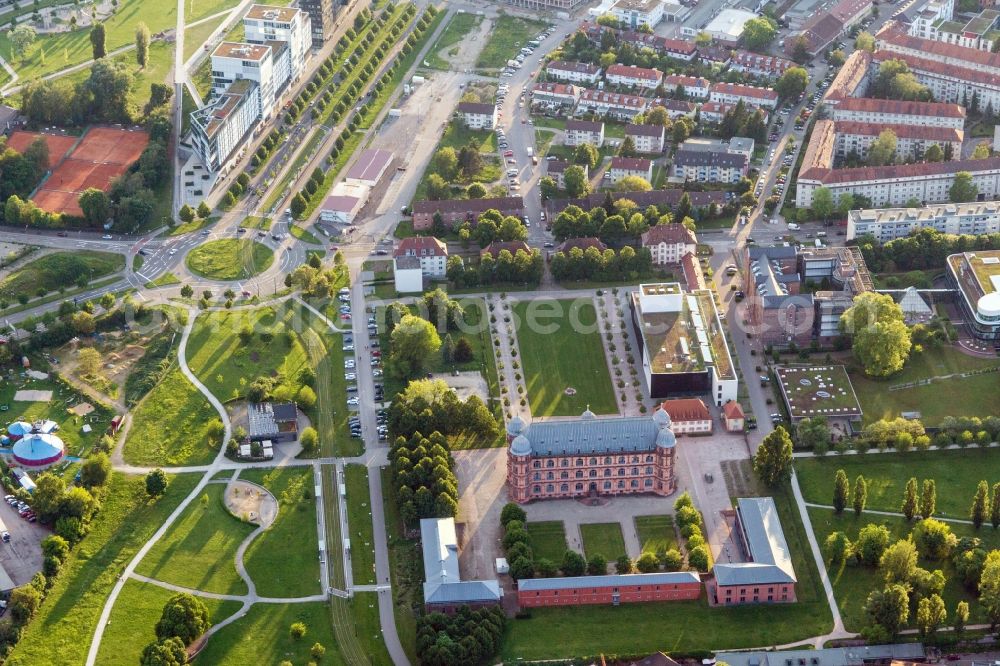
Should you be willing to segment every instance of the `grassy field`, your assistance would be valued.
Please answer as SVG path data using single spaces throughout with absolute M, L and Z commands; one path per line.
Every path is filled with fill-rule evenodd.
M 545 558 L 557 564 L 561 562 L 567 548 L 567 543 L 563 521 L 545 521 L 543 522 L 528 522 L 526 526 L 530 539 L 531 547 L 535 560 Z
M 208 226 L 219 219 L 218 217 L 211 217 L 207 218 L 197 218 L 190 222 L 180 224 L 173 228 L 167 235 L 170 236 L 177 236 L 199 231 Z
M 608 371 L 601 338 L 595 324 L 596 312 L 591 302 L 566 300 L 562 301 L 546 301 L 540 308 L 537 301 L 516 303 L 513 307 L 518 323 L 518 339 L 531 413 L 538 416 L 561 416 L 580 415 L 588 408 L 597 414 L 610 414 L 618 412 L 612 383 Z M 565 394 L 567 387 L 576 390 L 574 395 Z
M 124 447 L 124 458 L 129 464 L 151 465 L 206 464 L 216 456 L 220 442 L 211 443 L 209 438 L 210 424 L 218 419 L 218 415 L 207 400 L 184 376 L 178 367 L 174 367 L 137 407 L 132 413 L 133 423 Z
M 48 595 L 6 663 L 27 666 L 31 664 L 84 664 L 93 633 L 107 597 L 127 563 L 197 483 L 201 476 L 195 474 L 171 476 L 166 494 L 153 503 L 147 498 L 142 477 L 130 477 L 115 472 L 100 510 L 91 524 L 91 531 L 70 555 Z
M 72 252 L 55 252 L 26 263 L 5 277 L 0 283 L 0 299 L 12 302 L 22 295 L 32 298 L 40 294 L 41 289 L 47 292 L 54 291 L 74 285 L 84 276 L 88 282 L 125 269 L 125 261 L 123 255 L 111 253 L 83 250 L 77 250 Z
M 423 599 L 421 588 L 424 573 L 419 542 L 415 539 L 408 539 L 403 532 L 395 497 L 391 482 L 391 471 L 385 466 L 381 471 L 382 486 L 384 490 L 384 498 L 383 505 L 389 550 L 395 621 L 401 644 L 411 663 L 417 663 L 415 650 L 416 634 L 416 618 Z
M 597 523 L 580 525 L 580 529 L 584 552 L 588 559 L 598 554 L 603 555 L 610 563 L 622 555 L 626 554 L 626 550 L 620 524 L 621 523 Z
M 449 70 L 449 56 L 456 54 L 458 50 L 458 44 L 477 28 L 482 22 L 484 17 L 464 12 L 455 14 L 428 53 L 426 60 L 433 69 Z
M 20 417 L 29 422 L 39 419 L 51 419 L 60 425 L 59 436 L 63 441 L 68 455 L 81 456 L 86 454 L 99 440 L 110 423 L 113 414 L 109 408 L 93 401 L 63 382 L 51 378 L 47 380 L 29 380 L 18 383 L 4 382 L 0 387 L 0 405 L 8 406 L 6 423 L 14 417 Z M 94 419 L 91 433 L 82 433 L 83 419 L 66 411 L 59 403 L 63 402 L 67 406 L 74 405 L 83 400 L 91 402 L 97 410 L 88 416 Z M 12 400 L 17 391 L 22 388 L 32 390 L 53 390 L 53 402 L 25 402 Z
M 481 52 L 476 64 L 477 68 L 498 69 L 503 68 L 507 61 L 514 58 L 527 41 L 534 39 L 547 24 L 543 22 L 510 16 L 502 15 L 494 23 L 490 32 L 490 38 Z
M 173 63 L 173 46 L 163 42 L 155 41 L 150 44 L 149 55 L 149 62 L 145 68 L 140 68 L 136 60 L 135 51 L 126 52 L 112 58 L 113 62 L 124 63 L 133 76 L 133 86 L 129 94 L 129 100 L 133 108 L 133 113 L 140 115 L 150 96 L 150 83 L 164 83 Z M 90 75 L 90 68 L 85 68 L 59 78 L 60 81 L 75 85 L 88 79 Z
M 330 619 L 328 604 L 321 602 L 298 604 L 254 604 L 244 617 L 223 628 L 211 638 L 198 658 L 199 663 L 219 665 L 276 664 L 285 659 L 297 664 L 310 662 L 310 647 L 318 641 L 328 649 L 323 663 L 340 664 Z M 289 627 L 294 622 L 303 622 L 307 627 L 307 633 L 301 641 L 290 638 Z
M 345 467 L 345 476 L 349 533 L 353 577 L 355 584 L 375 584 L 374 559 L 374 541 L 367 469 L 361 465 L 352 464 Z
M 925 478 L 934 478 L 937 494 L 936 512 L 938 516 L 967 519 L 976 485 L 984 479 L 991 485 L 1000 480 L 1000 450 L 971 448 L 963 450 L 912 452 L 905 454 L 874 454 L 854 456 L 796 459 L 795 466 L 804 498 L 811 503 L 831 505 L 833 496 L 833 480 L 837 469 L 843 469 L 853 485 L 857 475 L 864 474 L 868 489 L 867 509 L 900 512 L 906 481 L 915 476 L 919 482 Z
M 292 398 L 301 385 L 298 375 L 308 364 L 306 353 L 295 330 L 295 310 L 284 303 L 255 309 L 217 312 L 203 314 L 198 317 L 188 343 L 188 362 L 191 369 L 213 394 L 224 401 L 245 395 L 250 384 L 258 377 L 282 377 L 278 387 Z M 254 334 L 245 342 L 239 335 L 248 325 Z
M 218 280 L 231 280 L 248 278 L 269 268 L 274 259 L 273 251 L 261 243 L 247 239 L 219 239 L 206 242 L 193 249 L 185 258 L 186 265 L 193 273 L 206 278 Z
M 151 288 L 176 285 L 180 283 L 180 279 L 170 271 L 159 276 L 145 285 L 147 288 Z
M 256 216 L 247 216 L 240 224 L 241 227 L 252 229 L 260 229 L 266 231 L 270 230 L 272 219 L 268 217 Z
M 316 528 L 316 504 L 313 495 L 313 476 L 311 468 L 284 467 L 271 470 L 245 470 L 240 478 L 266 487 L 279 500 L 279 511 L 274 523 L 249 545 L 244 560 L 247 571 L 256 585 L 257 593 L 262 596 L 281 597 L 307 596 L 321 593 L 319 582 L 318 539 Z
M 164 604 L 173 596 L 174 592 L 158 586 L 133 580 L 128 580 L 116 601 L 101 643 L 97 661 L 104 666 L 133 666 L 140 661 L 142 650 L 147 644 L 156 640 L 155 625 L 159 621 Z M 241 606 L 239 602 L 201 598 L 209 612 L 210 623 L 215 624 L 239 610 Z
M 678 548 L 677 537 L 674 527 L 672 515 L 649 515 L 647 516 L 635 516 L 634 521 L 642 552 L 651 552 L 655 553 L 661 549 L 666 550 Z
M 222 23 L 226 17 L 209 20 L 195 26 L 185 26 L 184 35 L 184 52 L 183 56 L 185 63 L 196 52 L 201 49 L 210 36 Z M 239 24 L 242 30 L 242 23 L 240 20 Z
M 898 416 L 903 411 L 920 411 L 924 425 L 936 425 L 944 416 L 983 416 L 1000 413 L 1000 392 L 995 391 L 998 381 L 998 374 L 986 374 L 965 378 L 944 379 L 927 385 L 892 391 L 886 390 L 890 386 L 932 377 L 992 367 L 1000 366 L 1000 359 L 986 360 L 969 356 L 950 346 L 917 354 L 912 354 L 901 372 L 885 380 L 867 379 L 858 368 L 849 366 L 851 379 L 863 410 L 865 423 Z M 949 399 L 942 400 L 941 395 L 947 395 Z
M 851 631 L 859 631 L 864 625 L 863 605 L 871 590 L 882 588 L 882 579 L 875 567 L 851 566 L 840 569 L 828 569 L 834 591 L 846 628 Z M 865 514 L 858 518 L 850 511 L 838 516 L 828 509 L 809 508 L 809 513 L 818 541 L 822 544 L 830 533 L 843 530 L 853 542 L 862 527 L 869 523 L 885 525 L 889 529 L 892 539 L 905 539 L 916 523 L 909 524 L 902 518 Z M 947 581 L 942 596 L 950 617 L 959 601 L 968 601 L 970 609 L 970 624 L 986 622 L 986 617 L 981 606 L 976 599 L 959 581 L 950 560 L 940 561 L 931 561 L 920 558 L 917 565 L 928 570 L 941 569 Z M 951 524 L 952 531 L 960 538 L 967 536 L 979 537 L 987 551 L 1000 547 L 1000 534 L 988 527 L 976 531 L 969 525 Z M 914 613 L 910 613 L 910 626 L 914 626 Z
M 322 245 L 322 242 L 319 238 L 309 231 L 301 227 L 294 225 L 289 225 L 289 232 L 293 237 L 306 243 L 316 245 Z
M 344 378 L 344 362 L 345 354 L 342 350 L 342 335 L 332 333 L 325 323 L 309 317 L 309 325 L 302 337 L 305 349 L 317 376 L 315 387 L 318 399 L 317 403 L 323 406 L 314 425 L 317 429 L 320 439 L 320 454 L 326 456 L 359 456 L 364 450 L 363 439 L 350 437 L 347 424 L 350 413 L 344 401 L 346 394 L 346 382 Z
M 138 565 L 137 572 L 155 579 L 195 589 L 224 594 L 247 594 L 247 587 L 236 571 L 234 558 L 239 544 L 253 531 L 254 526 L 238 519 L 228 512 L 223 504 L 226 485 L 213 484 L 206 487 L 202 496 L 192 502 Z

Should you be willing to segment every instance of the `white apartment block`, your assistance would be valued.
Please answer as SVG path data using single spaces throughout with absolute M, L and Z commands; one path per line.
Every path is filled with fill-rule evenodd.
M 709 95 L 710 81 L 702 77 L 697 77 L 674 74 L 670 74 L 665 77 L 663 82 L 664 90 L 671 93 L 675 92 L 678 88 L 682 88 L 686 97 L 701 99 L 707 99 Z
M 587 63 L 564 61 L 552 61 L 547 65 L 545 70 L 548 77 L 563 81 L 578 83 L 595 84 L 600 78 L 602 71 L 600 67 Z
M 736 104 L 740 101 L 749 106 L 769 108 L 773 110 L 777 106 L 778 94 L 774 90 L 761 87 L 727 83 L 714 83 L 710 85 L 709 101 L 725 104 Z
M 639 96 L 586 89 L 581 93 L 577 107 L 577 114 L 588 113 L 588 112 L 603 116 L 608 116 L 622 120 L 628 120 L 641 113 L 645 112 L 649 99 Z
M 958 130 L 963 130 L 966 117 L 966 110 L 955 103 L 922 102 L 849 97 L 839 101 L 832 111 L 832 120 L 837 121 L 950 128 Z
M 867 159 L 871 146 L 878 138 L 882 132 L 888 130 L 894 133 L 897 139 L 896 154 L 896 161 L 921 158 L 932 145 L 936 145 L 945 151 L 950 146 L 951 154 L 957 158 L 961 156 L 961 150 L 965 131 L 950 128 L 881 123 L 868 123 L 845 121 L 834 121 L 834 130 L 836 135 L 835 152 L 837 156 L 843 158 L 853 154 L 862 159 Z
M 566 120 L 564 136 L 564 145 L 571 146 L 578 146 L 584 144 L 589 144 L 597 148 L 602 147 L 604 140 L 604 123 L 599 121 L 570 120 Z
M 889 58 L 898 58 L 905 61 L 920 83 L 927 86 L 936 99 L 961 104 L 970 104 L 977 98 L 981 112 L 990 107 L 995 113 L 1000 107 L 1000 75 L 982 72 L 965 66 L 969 63 L 953 64 L 912 56 L 903 56 L 879 50 L 872 59 L 876 65 Z
M 627 176 L 636 176 L 644 179 L 648 182 L 652 182 L 652 161 L 642 158 L 637 158 L 613 157 L 609 169 L 611 183 L 616 184 Z
M 233 82 L 246 79 L 255 82 L 259 87 L 260 117 L 266 120 L 274 113 L 276 89 L 275 71 L 271 46 L 231 42 L 222 42 L 211 55 L 212 69 L 212 92 L 215 97 L 224 93 Z
M 867 209 L 849 211 L 846 240 L 869 234 L 881 243 L 904 237 L 922 228 L 932 228 L 943 233 L 961 235 L 979 235 L 1000 232 L 1000 202 L 989 201 L 960 204 L 952 203 L 913 208 Z
M 660 0 L 620 0 L 611 7 L 611 14 L 630 29 L 634 30 L 643 25 L 647 25 L 652 28 L 657 26 L 663 19 L 664 13 L 664 2 Z
M 694 253 L 698 247 L 694 232 L 688 229 L 679 223 L 671 223 L 652 226 L 641 235 L 641 246 L 650 250 L 653 263 L 657 265 L 678 264 L 687 253 Z
M 627 124 L 625 130 L 625 136 L 631 138 L 635 146 L 636 151 L 641 153 L 654 154 L 662 153 L 665 147 L 665 127 L 657 125 L 645 125 Z
M 419 260 L 422 274 L 429 277 L 444 277 L 446 273 L 446 268 L 448 257 L 448 251 L 446 245 L 438 239 L 432 236 L 414 237 L 403 239 L 394 251 L 393 256 L 395 260 L 405 257 L 411 257 Z
M 930 35 L 933 26 L 940 20 L 949 20 L 953 17 L 954 9 L 954 0 L 933 0 L 923 6 L 923 8 L 914 16 L 909 29 L 909 34 L 916 37 L 932 39 Z
M 920 16 L 911 24 L 908 34 L 915 37 L 933 40 L 989 52 L 993 51 L 998 38 L 997 26 L 1000 14 L 997 10 L 988 8 L 983 10 L 977 15 L 967 21 L 963 20 L 956 21 L 949 17 L 941 17 L 934 20 L 927 20 Z M 933 10 L 927 10 L 930 17 L 934 14 Z
M 310 15 L 303 10 L 287 7 L 278 7 L 262 5 L 253 5 L 244 18 L 245 41 L 254 44 L 266 44 L 278 41 L 287 45 L 288 52 L 289 81 L 295 81 L 301 76 L 310 51 L 312 40 Z
M 496 126 L 499 112 L 497 108 L 494 104 L 484 104 L 468 102 L 461 102 L 458 106 L 458 112 L 462 118 L 464 123 L 468 128 L 476 130 L 492 129 Z
M 231 157 L 244 142 L 257 124 L 260 114 L 260 87 L 253 81 L 245 79 L 235 82 L 224 92 L 210 101 L 205 106 L 191 114 L 191 142 L 208 170 L 214 172 L 227 171 L 231 165 Z

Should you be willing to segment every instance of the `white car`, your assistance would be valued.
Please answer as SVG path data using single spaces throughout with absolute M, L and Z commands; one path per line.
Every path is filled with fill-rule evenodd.
M 108 234 L 104 234 L 102 237 L 103 240 L 112 240 L 112 235 Z
M 356 373 L 350 372 L 344 375 L 346 381 L 353 381 L 357 379 Z
M 352 397 L 347 399 L 346 404 L 349 405 L 358 405 L 359 403 L 359 398 L 355 397 Z
M 171 255 L 171 256 L 176 254 L 178 250 L 175 248 L 173 248 L 169 250 L 169 255 Z
M 355 360 L 353 359 L 346 359 L 345 362 L 345 369 L 354 369 L 356 364 Z

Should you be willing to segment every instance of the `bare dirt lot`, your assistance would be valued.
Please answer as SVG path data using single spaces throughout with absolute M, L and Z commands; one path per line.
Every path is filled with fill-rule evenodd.
M 463 523 L 465 544 L 460 554 L 460 568 L 463 579 L 491 579 L 496 577 L 495 558 L 503 556 L 500 540 L 500 513 L 503 506 L 508 500 L 505 484 L 506 480 L 506 448 L 494 449 L 476 449 L 453 451 L 456 462 L 456 474 L 460 491 L 458 522 Z

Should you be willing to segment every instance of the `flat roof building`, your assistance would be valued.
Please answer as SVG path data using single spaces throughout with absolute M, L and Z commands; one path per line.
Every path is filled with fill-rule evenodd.
M 366 149 L 358 156 L 347 174 L 346 181 L 350 183 L 367 185 L 371 187 L 375 186 L 385 173 L 393 161 L 393 153 L 387 150 L 375 149 Z
M 703 31 L 718 41 L 734 45 L 738 42 L 743 33 L 745 24 L 750 20 L 757 18 L 757 14 L 747 10 L 735 8 L 725 8 L 704 27 Z
M 462 581 L 460 575 L 458 542 L 454 518 L 444 518 L 429 518 L 420 520 L 421 543 L 425 573 L 425 581 L 423 585 L 425 609 L 429 612 L 455 613 L 462 605 L 474 608 L 498 605 L 504 594 L 497 580 L 484 580 Z
M 922 228 L 931 228 L 943 233 L 977 235 L 1000 232 L 1000 202 L 986 201 L 985 202 L 936 204 L 915 208 L 864 209 L 849 211 L 847 221 L 846 240 L 852 240 L 863 235 L 870 235 L 883 244 L 892 240 L 905 237 Z
M 251 441 L 263 441 L 268 440 L 275 442 L 294 441 L 297 437 L 297 406 L 293 403 L 267 403 L 248 403 L 248 436 Z
M 996 250 L 956 253 L 947 258 L 949 282 L 958 290 L 960 295 L 957 301 L 965 317 L 965 328 L 977 339 L 992 343 L 1000 349 L 1000 251 Z

